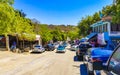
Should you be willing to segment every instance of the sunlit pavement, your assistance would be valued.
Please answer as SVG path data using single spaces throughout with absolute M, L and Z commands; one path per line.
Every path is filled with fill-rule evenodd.
M 43 53 L 39 54 L 40 53 L 34 54 L 27 53 L 23 53 L 17 54 L 19 53 L 14 53 L 7 51 L 0 51 L 0 75 L 80 75 L 80 64 L 82 64 L 82 62 L 76 61 L 74 61 L 75 52 L 73 51 L 68 50 L 68 47 L 66 53 L 56 53 L 56 51 L 47 51 Z

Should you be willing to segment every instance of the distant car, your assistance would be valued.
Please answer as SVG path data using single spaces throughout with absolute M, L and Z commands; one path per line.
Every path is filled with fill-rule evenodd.
M 79 45 L 72 45 L 71 48 L 72 51 L 77 51 L 79 49 Z
M 31 53 L 38 52 L 42 53 L 43 52 L 46 50 L 40 45 L 36 45 L 35 44 L 34 49 L 31 50 Z
M 65 47 L 67 47 L 67 43 L 65 42 L 64 42 L 61 44 Z
M 59 45 L 56 51 L 57 52 L 61 52 L 65 53 L 66 51 L 65 47 L 63 45 Z
M 51 51 L 55 50 L 55 46 L 52 44 L 48 44 L 45 46 L 45 50 L 50 51 Z
M 59 45 L 59 43 L 54 43 L 54 46 L 57 50 L 57 48 Z

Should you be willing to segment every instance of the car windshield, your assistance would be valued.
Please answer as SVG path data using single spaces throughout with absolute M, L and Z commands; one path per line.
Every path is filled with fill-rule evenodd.
M 60 45 L 59 48 L 63 48 L 64 47 Z
M 42 47 L 40 45 L 36 45 L 35 47 Z

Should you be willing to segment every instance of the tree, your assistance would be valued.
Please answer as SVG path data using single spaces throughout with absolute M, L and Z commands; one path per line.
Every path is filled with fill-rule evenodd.
M 39 27 L 39 32 L 38 32 L 42 39 L 43 44 L 47 43 L 48 41 L 52 40 L 52 36 L 53 37 L 50 30 L 48 29 L 48 25 L 44 24 L 39 24 L 38 27 L 39 25 L 38 29 Z
M 11 5 L 14 4 L 14 0 L 0 0 L 0 3 L 3 3 Z
M 14 22 L 15 13 L 13 7 L 6 3 L 7 1 L 8 0 L 3 0 L 1 1 L 0 2 L 0 33 L 1 35 L 5 35 L 6 39 L 6 47 L 8 51 L 9 49 L 9 43 L 8 40 L 9 42 L 8 35 L 8 34 L 12 33 L 11 28 L 11 26 Z M 12 0 L 11 0 L 7 2 L 10 3 L 10 5 Z
M 92 16 L 87 16 L 86 18 L 82 18 L 82 20 L 78 23 L 79 33 L 81 36 L 86 36 L 89 32 L 91 29 L 90 30 L 90 25 L 94 23 L 96 20 L 94 20 Z M 96 17 L 94 14 L 94 19 Z
M 116 0 L 116 5 L 113 5 L 114 10 L 113 8 L 115 14 L 114 14 L 112 18 L 113 18 L 112 21 L 114 23 L 120 24 L 120 0 Z

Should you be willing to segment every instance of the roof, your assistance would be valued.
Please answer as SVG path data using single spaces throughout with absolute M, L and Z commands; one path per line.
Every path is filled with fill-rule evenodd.
M 95 27 L 103 25 L 109 23 L 108 21 L 101 21 L 103 20 L 99 21 L 91 25 L 90 27 Z

